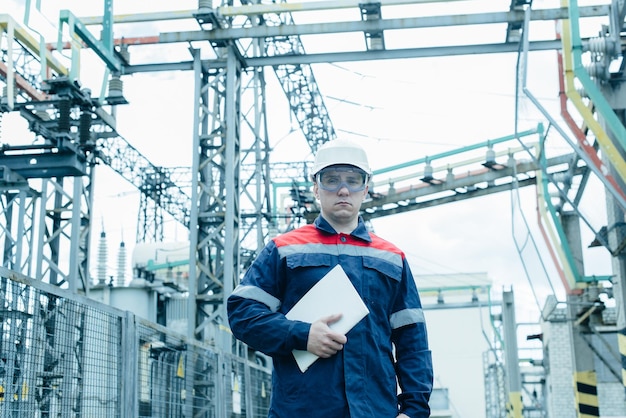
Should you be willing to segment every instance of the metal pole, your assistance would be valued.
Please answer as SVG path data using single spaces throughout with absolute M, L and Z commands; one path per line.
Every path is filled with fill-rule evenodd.
M 507 416 L 510 418 L 522 418 L 521 377 L 520 372 L 517 339 L 517 327 L 515 313 L 514 295 L 512 290 L 503 292 L 502 316 L 503 324 L 505 359 L 505 365 L 507 373 L 508 391 Z

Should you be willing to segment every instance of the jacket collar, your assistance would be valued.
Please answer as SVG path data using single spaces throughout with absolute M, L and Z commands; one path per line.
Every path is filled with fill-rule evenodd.
M 361 216 L 359 216 L 358 220 L 358 224 L 356 228 L 352 231 L 350 235 L 354 237 L 364 241 L 371 242 L 371 238 L 369 233 Z M 314 221 L 315 227 L 320 230 L 327 233 L 332 234 L 337 234 L 333 227 L 320 215 Z

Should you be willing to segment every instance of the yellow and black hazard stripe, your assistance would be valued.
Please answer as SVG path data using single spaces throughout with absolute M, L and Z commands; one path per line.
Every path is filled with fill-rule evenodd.
M 574 376 L 575 382 L 575 394 L 579 418 L 586 418 L 599 417 L 599 406 L 597 388 L 597 376 L 595 371 L 584 371 L 580 372 L 576 372 Z
M 509 401 L 506 406 L 507 414 L 507 418 L 520 418 L 524 415 L 522 413 L 523 405 L 521 392 L 509 392 Z
M 622 328 L 617 334 L 617 345 L 619 349 L 620 356 L 622 360 L 622 385 L 624 385 L 624 389 L 626 389 L 626 328 Z

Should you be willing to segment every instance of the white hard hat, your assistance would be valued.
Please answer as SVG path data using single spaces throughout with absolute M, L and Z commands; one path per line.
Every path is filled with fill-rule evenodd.
M 325 168 L 334 165 L 351 165 L 359 168 L 364 171 L 367 175 L 371 175 L 371 171 L 365 150 L 359 145 L 353 142 L 343 139 L 336 139 L 325 143 L 318 149 L 312 169 L 312 175 L 314 176 L 320 171 Z

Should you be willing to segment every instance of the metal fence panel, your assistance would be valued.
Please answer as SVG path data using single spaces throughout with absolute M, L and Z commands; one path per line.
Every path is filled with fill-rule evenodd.
M 61 416 L 120 417 L 119 394 L 120 317 L 109 312 L 96 310 L 86 305 L 33 287 L 6 277 L 0 277 L 0 322 L 2 326 L 0 336 L 1 357 L 0 370 L 0 417 L 53 417 Z
M 196 418 L 267 417 L 269 404 L 271 375 L 266 365 L 248 361 L 229 353 L 218 352 L 210 345 L 188 340 L 185 336 L 134 315 L 0 267 L 0 418 L 66 417 L 113 418 L 159 417 L 166 418 L 192 417 Z

